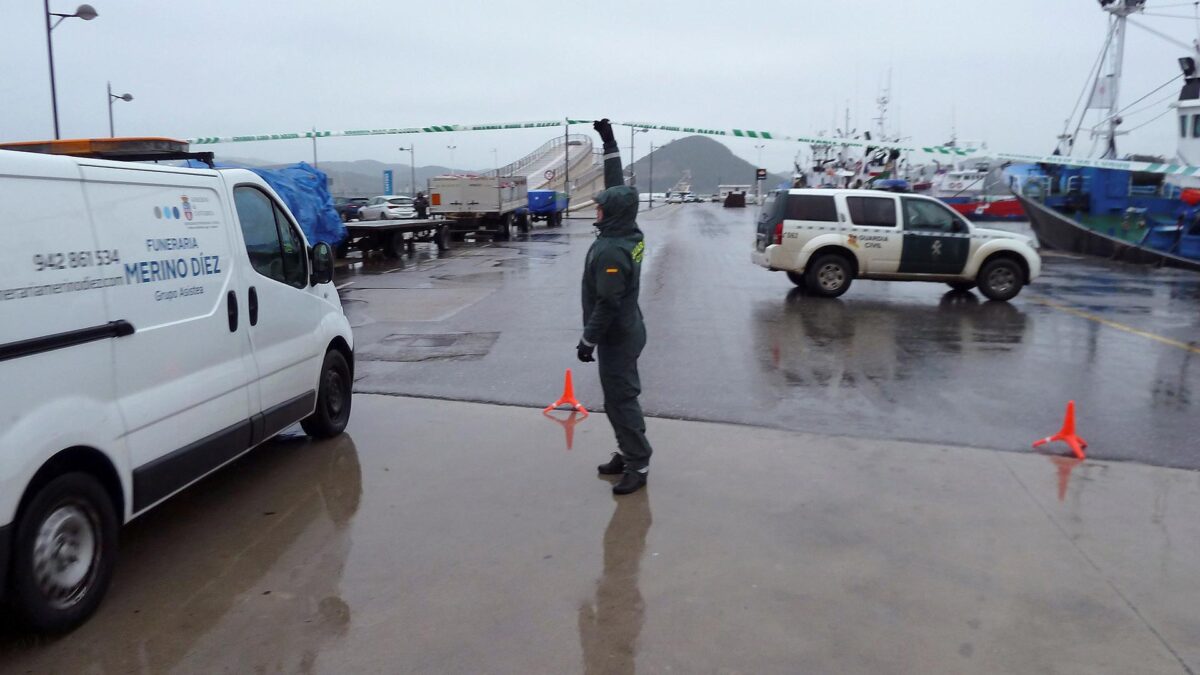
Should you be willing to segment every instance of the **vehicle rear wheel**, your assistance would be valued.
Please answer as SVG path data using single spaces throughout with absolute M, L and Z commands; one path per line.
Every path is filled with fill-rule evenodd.
M 95 477 L 85 473 L 75 472 L 59 476 L 44 486 L 26 506 L 17 524 L 13 562 L 11 573 L 13 598 L 19 616 L 25 625 L 39 632 L 64 632 L 77 626 L 87 619 L 98 607 L 110 583 L 117 553 L 118 519 L 111 497 Z
M 956 292 L 967 292 L 971 290 L 976 286 L 975 282 L 948 282 L 948 286 Z
M 444 252 L 450 248 L 450 234 L 448 226 L 442 226 L 437 229 L 434 241 L 437 249 L 440 252 Z
M 1022 271 L 1019 265 L 1013 260 L 1006 258 L 994 258 L 984 263 L 977 277 L 977 281 L 980 290 L 989 300 L 1008 301 L 1017 295 L 1023 286 Z
M 506 241 L 510 240 L 513 221 L 513 215 L 510 213 L 502 217 L 494 236 L 494 240 L 499 241 Z
M 386 238 L 385 255 L 389 258 L 400 258 L 405 252 L 406 242 L 402 232 L 395 232 Z
M 351 409 L 353 384 L 348 364 L 344 356 L 335 349 L 330 349 L 326 354 L 322 367 L 317 400 L 316 410 L 301 422 L 302 429 L 312 437 L 321 439 L 333 437 L 341 433 L 347 425 Z
M 810 263 L 807 267 L 805 275 L 806 279 L 806 287 L 814 293 L 823 297 L 837 297 L 843 294 L 851 284 L 853 275 L 851 264 L 844 256 L 837 254 L 825 254 Z
M 520 232 L 527 233 L 532 229 L 532 224 L 530 216 L 526 215 L 517 216 L 517 226 Z
M 806 276 L 803 274 L 791 271 L 786 272 L 788 279 L 799 288 L 805 288 L 807 284 Z

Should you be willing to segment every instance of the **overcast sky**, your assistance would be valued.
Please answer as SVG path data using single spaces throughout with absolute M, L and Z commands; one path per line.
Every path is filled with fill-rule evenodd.
M 1050 152 L 1105 38 L 1107 16 L 1094 0 L 898 0 L 735 2 L 394 2 L 366 0 L 264 2 L 257 0 L 92 0 L 100 16 L 91 22 L 69 18 L 53 34 L 63 137 L 107 136 L 106 80 L 136 100 L 114 104 L 117 135 L 216 136 L 298 131 L 481 123 L 599 116 L 656 123 L 811 134 L 828 129 L 849 103 L 852 127 L 873 126 L 874 99 L 892 70 L 892 100 L 888 127 L 923 145 L 944 142 L 954 126 L 960 139 L 985 139 L 994 151 Z M 47 59 L 41 0 L 0 0 L 0 140 L 52 138 Z M 493 147 L 505 164 L 553 136 L 548 130 L 322 139 L 319 158 L 408 161 L 396 148 L 413 141 L 418 163 L 475 168 L 491 167 Z M 1181 49 L 1131 25 L 1121 101 L 1130 102 L 1176 75 Z M 306 140 L 214 145 L 219 155 L 311 162 L 311 146 Z M 1175 121 L 1167 114 L 1119 141 L 1119 151 L 1173 154 Z M 1189 43 L 1197 32 L 1192 20 L 1145 16 L 1141 22 Z M 775 172 L 789 168 L 798 144 L 767 141 L 762 163 Z M 1149 0 L 1150 11 L 1191 16 L 1194 8 L 1179 0 Z M 678 135 L 655 132 L 637 136 L 637 155 Z M 756 141 L 730 139 L 729 148 L 757 163 Z M 1164 104 L 1126 120 L 1134 128 L 1166 109 Z M 51 11 L 72 13 L 77 0 L 51 0 Z M 1174 83 L 1137 107 L 1178 94 Z

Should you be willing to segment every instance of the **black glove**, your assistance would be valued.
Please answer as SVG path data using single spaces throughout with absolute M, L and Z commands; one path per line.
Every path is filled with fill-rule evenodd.
M 615 145 L 616 141 L 608 118 L 604 118 L 593 122 L 593 128 L 599 135 L 604 144 L 610 144 Z
M 593 354 L 595 347 L 594 345 L 588 345 L 581 339 L 577 346 L 577 356 L 579 361 L 586 363 L 595 361 Z

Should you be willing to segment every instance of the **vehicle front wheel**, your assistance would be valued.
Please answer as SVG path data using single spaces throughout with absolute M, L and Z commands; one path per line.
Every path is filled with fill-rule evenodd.
M 948 282 L 948 286 L 953 290 L 957 292 L 967 292 L 971 290 L 976 286 L 975 282 Z
M 853 275 L 851 264 L 844 256 L 837 254 L 826 254 L 810 262 L 806 269 L 806 287 L 811 291 L 819 296 L 832 298 L 840 296 L 850 287 Z
M 807 284 L 806 276 L 803 274 L 791 271 L 786 272 L 788 279 L 799 288 L 805 288 Z
M 322 368 L 317 400 L 316 410 L 301 422 L 302 429 L 312 437 L 321 439 L 330 438 L 343 432 L 347 424 L 351 409 L 353 384 L 348 363 L 343 355 L 335 349 L 330 349 L 326 354 Z
M 1023 286 L 1022 270 L 1016 262 L 1007 258 L 993 258 L 985 263 L 978 274 L 977 281 L 980 290 L 989 300 L 1007 301 L 1016 296 Z
M 110 583 L 117 553 L 118 519 L 111 497 L 97 479 L 86 473 L 74 472 L 59 476 L 48 483 L 37 493 L 24 510 L 17 524 L 11 574 L 13 598 L 19 618 L 31 629 L 41 632 L 65 632 L 84 622 L 98 607 Z

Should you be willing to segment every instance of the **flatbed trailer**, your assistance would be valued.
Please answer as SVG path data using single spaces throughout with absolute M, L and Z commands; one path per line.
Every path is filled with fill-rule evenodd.
M 371 251 L 379 251 L 389 258 L 399 257 L 407 251 L 412 252 L 418 242 L 434 243 L 439 252 L 449 249 L 451 221 L 443 219 L 421 219 L 419 220 L 388 220 L 360 221 L 345 223 L 347 237 L 338 247 L 338 257 L 343 258 L 352 250 L 359 250 L 365 255 Z

